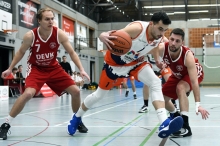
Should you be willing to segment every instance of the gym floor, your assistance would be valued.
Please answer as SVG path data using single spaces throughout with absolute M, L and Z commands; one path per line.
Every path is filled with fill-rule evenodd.
M 158 146 L 162 140 L 157 135 L 159 122 L 157 118 L 156 113 L 150 101 L 149 104 L 149 112 L 145 113 L 138 113 L 139 109 L 143 106 L 142 88 L 137 88 L 137 99 L 133 100 L 133 94 L 131 89 L 128 97 L 124 97 L 125 89 L 114 89 L 109 92 L 106 97 L 93 106 L 84 116 L 83 121 L 89 130 L 88 133 L 79 133 L 78 130 L 74 136 L 69 136 L 66 131 L 66 127 L 72 115 L 71 106 L 70 107 L 71 98 L 68 94 L 61 97 L 39 98 L 34 98 L 28 102 L 23 110 L 13 121 L 10 128 L 11 134 L 9 135 L 7 140 L 0 140 L 0 145 L 3 146 L 101 146 L 105 145 L 112 146 Z M 209 111 L 210 115 L 209 120 L 202 120 L 201 115 L 196 116 L 195 112 L 193 93 L 189 97 L 190 104 L 189 121 L 193 135 L 190 137 L 174 139 L 169 138 L 164 146 L 205 146 L 209 145 L 214 146 L 220 146 L 220 141 L 219 126 L 220 120 L 220 94 L 219 87 L 201 87 L 201 105 Z M 9 101 L 0 101 L 0 123 L 3 123 L 11 108 L 16 99 L 17 98 L 9 98 Z M 92 90 L 82 90 L 82 99 L 92 92 Z

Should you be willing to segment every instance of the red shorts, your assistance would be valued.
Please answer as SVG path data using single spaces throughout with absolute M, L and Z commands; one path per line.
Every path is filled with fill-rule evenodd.
M 70 75 L 67 74 L 60 65 L 58 65 L 52 68 L 40 67 L 32 65 L 28 65 L 27 74 L 27 76 L 25 80 L 25 88 L 29 88 L 28 87 L 36 89 L 36 93 L 38 93 L 45 82 L 59 97 L 64 91 L 65 89 L 72 85 L 75 85 L 75 82 L 71 79 Z
M 176 91 L 176 87 L 178 83 L 182 80 L 188 83 L 190 87 L 190 92 L 192 89 L 192 88 L 189 75 L 186 75 L 181 79 L 176 78 L 173 74 L 172 74 L 167 81 L 167 82 L 164 83 L 162 89 L 163 95 L 164 95 L 173 99 L 177 99 L 178 97 Z M 198 83 L 200 84 L 203 80 L 203 76 L 200 76 L 198 79 Z

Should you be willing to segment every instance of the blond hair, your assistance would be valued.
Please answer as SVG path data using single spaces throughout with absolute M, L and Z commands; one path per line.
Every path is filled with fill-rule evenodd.
M 42 13 L 46 11 L 51 11 L 53 14 L 54 16 L 54 13 L 52 9 L 48 8 L 42 8 L 38 10 L 36 17 L 38 20 L 42 20 Z

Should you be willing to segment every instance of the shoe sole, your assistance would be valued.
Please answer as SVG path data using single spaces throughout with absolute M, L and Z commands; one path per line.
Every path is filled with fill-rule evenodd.
M 158 136 L 161 138 L 165 138 L 172 134 L 173 133 L 180 130 L 181 129 L 183 125 L 183 121 L 182 117 L 179 116 L 179 117 L 174 118 L 169 124 L 167 127 L 168 128 L 167 130 L 165 129 L 166 127 L 160 131 L 159 130 Z
M 145 111 L 139 111 L 139 113 L 145 113 L 149 111 L 147 110 Z
M 192 134 L 190 135 L 172 135 L 171 138 L 183 138 L 187 137 L 192 136 Z

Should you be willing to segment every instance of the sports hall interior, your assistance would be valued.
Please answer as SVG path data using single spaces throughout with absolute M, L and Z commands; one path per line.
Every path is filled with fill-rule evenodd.
M 101 32 L 121 29 L 131 22 L 140 20 L 149 22 L 153 12 L 163 10 L 167 13 L 172 22 L 165 34 L 168 38 L 170 33 L 174 28 L 182 28 L 185 32 L 184 45 L 188 46 L 194 53 L 195 57 L 198 58 L 203 67 L 205 75 L 204 79 L 200 86 L 201 97 L 201 105 L 209 111 L 210 115 L 209 120 L 202 120 L 201 116 L 195 114 L 194 98 L 192 92 L 188 98 L 190 106 L 189 116 L 193 134 L 191 137 L 176 139 L 168 139 L 165 146 L 194 146 L 199 145 L 204 146 L 209 145 L 218 146 L 220 143 L 218 131 L 220 118 L 219 114 L 220 108 L 220 44 L 220 0 L 185 0 L 181 1 L 169 0 L 0 0 L 0 71 L 1 73 L 8 68 L 15 54 L 18 50 L 22 43 L 23 35 L 28 31 L 38 26 L 36 18 L 37 10 L 43 7 L 48 7 L 55 11 L 55 16 L 54 21 L 57 27 L 65 31 L 69 38 L 71 44 L 77 53 L 84 68 L 90 77 L 92 82 L 99 83 L 99 79 L 103 64 L 104 58 L 102 49 L 106 49 L 98 39 Z M 45 146 L 49 145 L 62 146 L 82 145 L 83 146 L 96 145 L 110 145 L 114 146 L 129 145 L 134 146 L 139 145 L 154 146 L 159 145 L 161 140 L 157 135 L 158 120 L 154 109 L 150 101 L 149 106 L 150 110 L 146 113 L 141 114 L 137 112 L 143 104 L 143 100 L 142 87 L 137 88 L 137 99 L 134 100 L 131 93 L 128 97 L 124 97 L 125 90 L 122 88 L 115 88 L 109 91 L 108 95 L 87 112 L 83 119 L 84 123 L 89 129 L 88 133 L 77 133 L 71 137 L 66 132 L 66 126 L 72 113 L 70 103 L 71 99 L 70 95 L 65 94 L 60 97 L 54 95 L 50 97 L 37 97 L 30 100 L 22 112 L 13 122 L 11 130 L 11 134 L 6 141 L 0 141 L 0 145 L 4 146 L 9 145 L 23 146 L 36 145 Z M 0 100 L 0 123 L 4 122 L 5 119 L 17 98 L 17 96 L 11 97 L 7 100 Z M 78 69 L 71 60 L 67 53 L 61 45 L 58 51 L 57 59 L 61 61 L 62 56 L 65 55 L 73 70 L 78 72 Z M 27 61 L 28 53 L 26 53 L 22 59 L 16 66 L 23 65 L 23 75 L 26 75 Z M 89 94 L 96 90 L 80 90 L 82 101 Z M 0 86 L 4 86 L 4 80 L 0 79 Z M 88 84 L 89 80 L 84 82 Z

